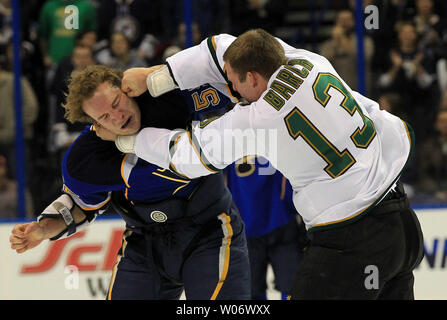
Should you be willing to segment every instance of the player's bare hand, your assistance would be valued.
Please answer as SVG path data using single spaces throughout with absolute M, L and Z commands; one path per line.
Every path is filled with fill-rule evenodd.
M 101 125 L 98 123 L 97 122 L 94 126 L 94 130 L 97 136 L 103 140 L 110 141 L 114 141 L 116 137 L 116 134 L 105 128 Z
M 41 243 L 44 239 L 44 229 L 40 226 L 38 222 L 34 221 L 33 222 L 22 224 L 16 225 L 11 232 L 10 240 L 11 248 L 18 253 L 22 253 L 35 247 Z
M 147 91 L 147 87 L 146 80 L 147 76 L 154 71 L 162 67 L 164 65 L 158 65 L 147 68 L 131 68 L 123 72 L 122 84 L 121 88 L 123 92 L 124 92 L 130 97 L 136 97 L 142 94 Z

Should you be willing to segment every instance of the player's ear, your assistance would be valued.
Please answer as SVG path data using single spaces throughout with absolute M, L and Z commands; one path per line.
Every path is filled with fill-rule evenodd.
M 256 73 L 248 71 L 246 75 L 246 80 L 250 85 L 252 87 L 256 87 L 258 83 L 258 81 Z

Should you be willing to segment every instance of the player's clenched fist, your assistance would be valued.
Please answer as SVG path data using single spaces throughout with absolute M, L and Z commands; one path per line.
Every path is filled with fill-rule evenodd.
M 10 241 L 12 249 L 18 253 L 22 253 L 39 245 L 44 239 L 44 229 L 40 226 L 38 222 L 33 221 L 33 222 L 22 224 L 16 225 L 11 232 Z
M 130 97 L 134 97 L 138 96 L 142 94 L 148 90 L 146 82 L 147 76 L 154 71 L 160 68 L 163 65 L 159 65 L 148 68 L 132 68 L 124 71 L 122 80 L 122 84 L 121 88 L 123 92 L 124 92 Z

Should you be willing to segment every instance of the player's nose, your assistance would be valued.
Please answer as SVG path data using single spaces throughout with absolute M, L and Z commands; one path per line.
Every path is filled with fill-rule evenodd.
M 110 114 L 112 118 L 115 122 L 119 122 L 123 120 L 124 118 L 124 114 L 121 110 L 117 109 L 113 109 L 111 113 Z

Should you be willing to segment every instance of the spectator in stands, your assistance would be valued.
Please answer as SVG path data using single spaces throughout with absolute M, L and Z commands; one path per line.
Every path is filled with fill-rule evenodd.
M 443 93 L 442 97 L 440 101 L 440 109 L 447 109 L 447 89 L 443 91 Z
M 0 46 L 4 46 L 6 45 L 11 41 L 12 37 L 12 28 L 11 24 L 12 18 L 12 11 L 11 7 L 10 0 L 1 0 L 0 3 Z
M 427 194 L 430 196 L 429 202 L 447 203 L 447 109 L 443 108 L 438 112 L 435 123 L 436 135 L 424 142 L 424 143 L 419 150 L 419 166 L 420 170 L 419 185 L 420 192 Z
M 0 219 L 9 218 L 18 218 L 17 182 L 8 176 L 8 166 L 6 157 L 4 155 L 0 155 Z M 26 188 L 25 193 L 25 199 L 26 203 L 25 207 L 26 213 L 26 217 L 30 218 L 33 217 L 33 209 L 32 198 L 30 193 Z
M 78 45 L 89 47 L 92 51 L 93 57 L 102 49 L 107 45 L 107 42 L 104 44 L 97 41 L 97 33 L 92 30 L 88 30 L 90 31 L 81 32 L 76 35 L 75 42 L 75 46 Z
M 34 84 L 41 82 L 36 78 L 38 77 L 37 73 L 41 72 L 41 63 L 34 61 L 36 60 L 40 60 L 40 55 L 36 56 L 36 45 L 29 38 L 30 31 L 25 28 L 29 23 L 29 8 L 24 9 L 20 8 L 21 12 L 21 67 L 22 75 L 26 76 L 33 86 Z M 0 51 L 2 55 L 1 58 L 5 58 L 0 61 L 2 68 L 9 71 L 13 71 L 13 48 L 12 41 L 13 43 L 12 15 L 11 0 L 0 0 Z M 32 0 L 26 3 L 32 8 L 35 6 Z
M 419 45 L 426 54 L 430 51 L 436 50 L 436 48 L 440 45 L 441 41 L 440 34 L 442 31 L 441 21 L 439 16 L 433 12 L 434 5 L 433 0 L 417 0 L 416 3 L 417 12 L 414 18 L 415 27 L 419 37 Z
M 207 37 L 224 32 L 228 32 L 229 17 L 228 16 L 228 1 L 224 0 L 193 0 L 193 20 L 197 21 L 199 30 L 200 30 L 202 37 Z M 200 10 L 196 8 L 206 8 L 206 10 Z
M 74 48 L 71 57 L 66 58 L 59 63 L 50 90 L 52 97 L 51 101 L 50 124 L 51 131 L 49 144 L 53 149 L 49 149 L 52 151 L 60 150 L 62 151 L 66 150 L 77 137 L 84 127 L 84 125 L 78 124 L 70 124 L 64 117 L 65 110 L 62 106 L 65 101 L 65 95 L 68 91 L 68 80 L 71 75 L 81 71 L 87 66 L 95 64 L 91 47 L 81 44 L 77 44 Z
M 232 0 L 229 5 L 230 11 L 231 28 L 230 33 L 236 36 L 250 29 L 262 28 L 270 33 L 275 34 L 277 28 L 281 26 L 287 12 L 288 2 L 287 0 Z
M 228 28 L 229 20 L 228 11 L 231 4 L 225 0 L 191 0 L 192 9 L 191 16 L 192 21 L 196 21 L 199 29 L 203 37 L 207 37 L 224 32 L 228 32 Z M 161 39 L 163 42 L 176 37 L 178 32 L 178 25 L 185 20 L 184 7 L 185 1 L 171 0 L 162 0 L 162 6 L 163 28 L 165 31 L 163 39 Z M 241 20 L 237 23 L 243 23 Z
M 39 20 L 39 34 L 40 42 L 44 64 L 48 70 L 47 77 L 49 85 L 57 64 L 64 58 L 71 55 L 74 47 L 76 34 L 87 30 L 96 30 L 96 12 L 91 2 L 87 0 L 75 0 L 71 1 L 63 0 L 47 0 L 41 10 Z M 65 13 L 65 8 L 69 5 L 73 5 L 77 7 L 78 11 L 77 15 L 79 24 L 77 29 L 73 28 L 67 28 L 65 24 L 67 18 L 69 18 L 67 13 Z
M 397 21 L 405 21 L 412 20 L 415 14 L 413 0 L 375 0 L 372 4 L 378 8 L 379 16 L 379 28 L 375 29 L 365 30 L 366 34 L 370 35 L 374 42 L 374 54 L 371 63 L 372 76 L 376 81 L 382 71 L 383 65 L 388 64 L 389 54 L 389 49 L 395 46 L 396 40 L 396 33 L 392 31 L 395 27 Z M 374 95 L 377 96 L 377 85 L 373 85 L 372 88 Z
M 402 102 L 402 98 L 399 94 L 392 92 L 387 92 L 382 94 L 378 99 L 379 106 L 381 110 L 385 110 L 397 116 L 406 121 L 408 121 L 408 116 L 405 112 L 403 108 Z M 418 176 L 418 172 L 417 163 L 414 157 L 409 160 L 407 164 L 407 169 L 403 173 L 400 180 L 404 183 L 407 194 L 410 199 L 414 196 L 415 190 L 414 192 L 415 186 L 417 182 Z
M 97 36 L 99 42 L 105 39 L 109 40 L 111 34 L 115 32 L 123 32 L 130 42 L 131 47 L 136 48 L 142 42 L 145 35 L 149 34 L 159 38 L 164 34 L 162 22 L 162 4 L 165 0 L 98 0 L 98 31 Z
M 356 62 L 357 58 L 357 38 L 354 31 L 355 23 L 353 12 L 349 10 L 342 10 L 337 13 L 335 24 L 332 30 L 331 37 L 330 39 L 323 43 L 320 49 L 320 54 L 326 57 L 333 65 L 336 70 L 353 90 L 357 90 L 358 86 L 357 71 L 357 66 Z M 367 91 L 370 92 L 371 76 L 370 65 L 372 56 L 374 52 L 374 45 L 372 40 L 366 35 L 364 39 L 365 57 L 365 74 L 367 86 Z
M 98 59 L 98 63 L 116 69 L 124 70 L 135 67 L 146 67 L 147 65 L 145 61 L 139 57 L 134 49 L 131 49 L 130 42 L 124 33 L 119 32 L 115 32 L 111 35 L 110 42 L 110 47 L 106 49 L 101 51 L 96 57 Z
M 186 32 L 187 32 L 185 23 L 180 23 L 178 26 L 177 35 L 172 44 L 184 49 L 186 48 Z M 191 25 L 192 33 L 191 46 L 193 46 L 199 44 L 202 40 L 202 36 L 199 27 L 198 23 L 194 22 Z
M 179 47 L 175 45 L 170 45 L 172 46 L 168 46 L 163 52 L 163 53 L 162 57 L 163 63 L 165 63 L 167 58 L 181 51 L 182 49 Z
M 382 93 L 387 92 L 394 92 L 398 94 L 402 97 L 402 105 L 406 107 L 404 111 L 408 116 L 409 123 L 412 125 L 419 137 L 418 142 L 421 142 L 430 131 L 429 123 L 433 123 L 434 117 L 438 103 L 439 93 L 436 83 L 435 70 L 435 61 L 428 56 L 424 55 L 418 45 L 417 33 L 414 24 L 410 22 L 402 22 L 397 25 L 398 41 L 398 45 L 390 49 L 388 55 L 389 58 L 385 66 L 384 71 L 378 80 L 378 84 Z
M 181 50 L 186 48 L 186 32 L 187 32 L 185 23 L 180 23 L 177 27 L 177 32 L 175 36 L 171 39 L 164 41 L 158 43 L 154 50 L 153 54 L 150 60 L 151 64 L 156 64 L 165 63 L 166 58 L 171 55 Z M 191 28 L 192 34 L 191 45 L 197 45 L 203 40 L 201 32 L 198 23 L 192 21 Z
M 15 177 L 16 169 L 16 151 L 15 114 L 14 91 L 14 75 L 10 72 L 0 69 L 0 149 L 0 153 L 5 155 L 9 161 L 10 166 L 9 170 L 13 177 Z M 28 80 L 23 76 L 21 80 L 22 98 L 23 133 L 25 148 L 25 162 L 30 170 L 32 165 L 30 151 L 30 147 L 33 137 L 33 125 L 38 115 L 39 109 L 35 93 Z

